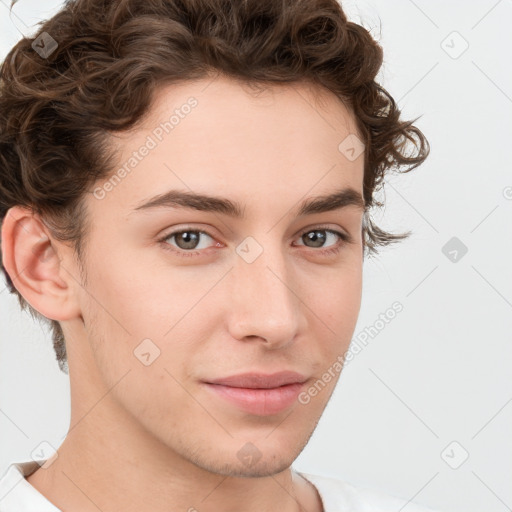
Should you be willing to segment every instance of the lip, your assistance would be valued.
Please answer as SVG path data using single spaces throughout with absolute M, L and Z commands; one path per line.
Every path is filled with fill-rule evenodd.
M 205 387 L 210 390 L 217 396 L 233 404 L 238 408 L 248 413 L 263 416 L 276 414 L 290 407 L 296 400 L 304 384 L 300 383 L 289 384 L 275 388 L 269 388 L 263 389 L 232 387 L 218 384 L 204 383 Z
M 263 416 L 277 414 L 288 408 L 295 402 L 305 383 L 307 378 L 296 372 L 285 371 L 270 375 L 254 373 L 249 373 L 237 375 L 203 383 L 206 388 L 216 396 L 234 405 L 238 408 L 248 413 Z
M 208 383 L 240 388 L 265 389 L 276 388 L 285 385 L 299 383 L 303 383 L 308 379 L 303 375 L 294 371 L 281 371 L 273 374 L 268 374 L 253 372 L 245 373 L 208 381 Z

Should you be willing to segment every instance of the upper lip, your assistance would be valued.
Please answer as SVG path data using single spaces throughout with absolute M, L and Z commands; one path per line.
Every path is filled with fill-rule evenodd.
M 209 381 L 207 383 L 223 385 L 232 387 L 261 389 L 262 388 L 268 389 L 294 383 L 303 383 L 308 379 L 301 374 L 293 371 L 283 371 L 272 374 L 266 374 L 253 372 L 235 375 Z

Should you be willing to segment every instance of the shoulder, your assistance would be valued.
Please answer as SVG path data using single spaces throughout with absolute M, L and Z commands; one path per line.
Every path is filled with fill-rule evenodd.
M 11 463 L 0 476 L 0 512 L 61 512 L 32 486 L 25 478 L 40 467 L 39 461 L 29 460 L 31 461 L 17 462 Z
M 399 497 L 376 490 L 356 485 L 340 479 L 307 473 L 298 472 L 305 478 L 311 482 L 317 489 L 323 503 L 325 512 L 341 512 L 347 510 L 354 512 L 388 512 L 401 510 L 402 508 L 408 512 L 441 512 Z

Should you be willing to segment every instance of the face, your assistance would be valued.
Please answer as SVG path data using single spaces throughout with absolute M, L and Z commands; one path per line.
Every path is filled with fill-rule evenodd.
M 329 91 L 314 91 L 304 84 L 277 86 L 255 96 L 248 88 L 226 78 L 163 87 L 157 95 L 149 116 L 134 131 L 111 138 L 120 159 L 116 178 L 96 183 L 85 200 L 92 227 L 88 234 L 85 263 L 88 283 L 75 289 L 84 323 L 65 322 L 65 330 L 73 342 L 68 350 L 70 376 L 87 373 L 87 378 L 75 379 L 85 396 L 88 387 L 109 390 L 110 405 L 125 425 L 135 425 L 163 447 L 199 467 L 218 473 L 243 476 L 265 476 L 288 468 L 307 444 L 340 376 L 340 360 L 347 349 L 355 327 L 360 306 L 362 283 L 362 210 L 354 201 L 330 203 L 330 207 L 305 209 L 303 203 L 350 188 L 362 197 L 364 155 L 349 159 L 339 146 L 348 136 L 358 134 L 353 116 Z M 299 372 L 306 382 L 279 391 L 237 393 L 238 399 L 227 399 L 228 389 L 204 383 L 246 372 L 272 374 L 284 370 Z M 176 195 L 160 206 L 140 207 L 154 198 L 170 192 L 220 197 L 229 204 L 203 200 L 185 206 L 184 198 Z

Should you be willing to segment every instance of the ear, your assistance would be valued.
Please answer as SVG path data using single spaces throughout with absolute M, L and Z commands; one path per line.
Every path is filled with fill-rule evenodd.
M 2 224 L 1 240 L 3 264 L 17 290 L 32 307 L 50 320 L 64 321 L 81 315 L 75 290 L 76 282 L 70 273 L 75 272 L 70 249 L 53 239 L 49 230 L 37 214 L 24 207 L 16 206 L 9 209 Z

